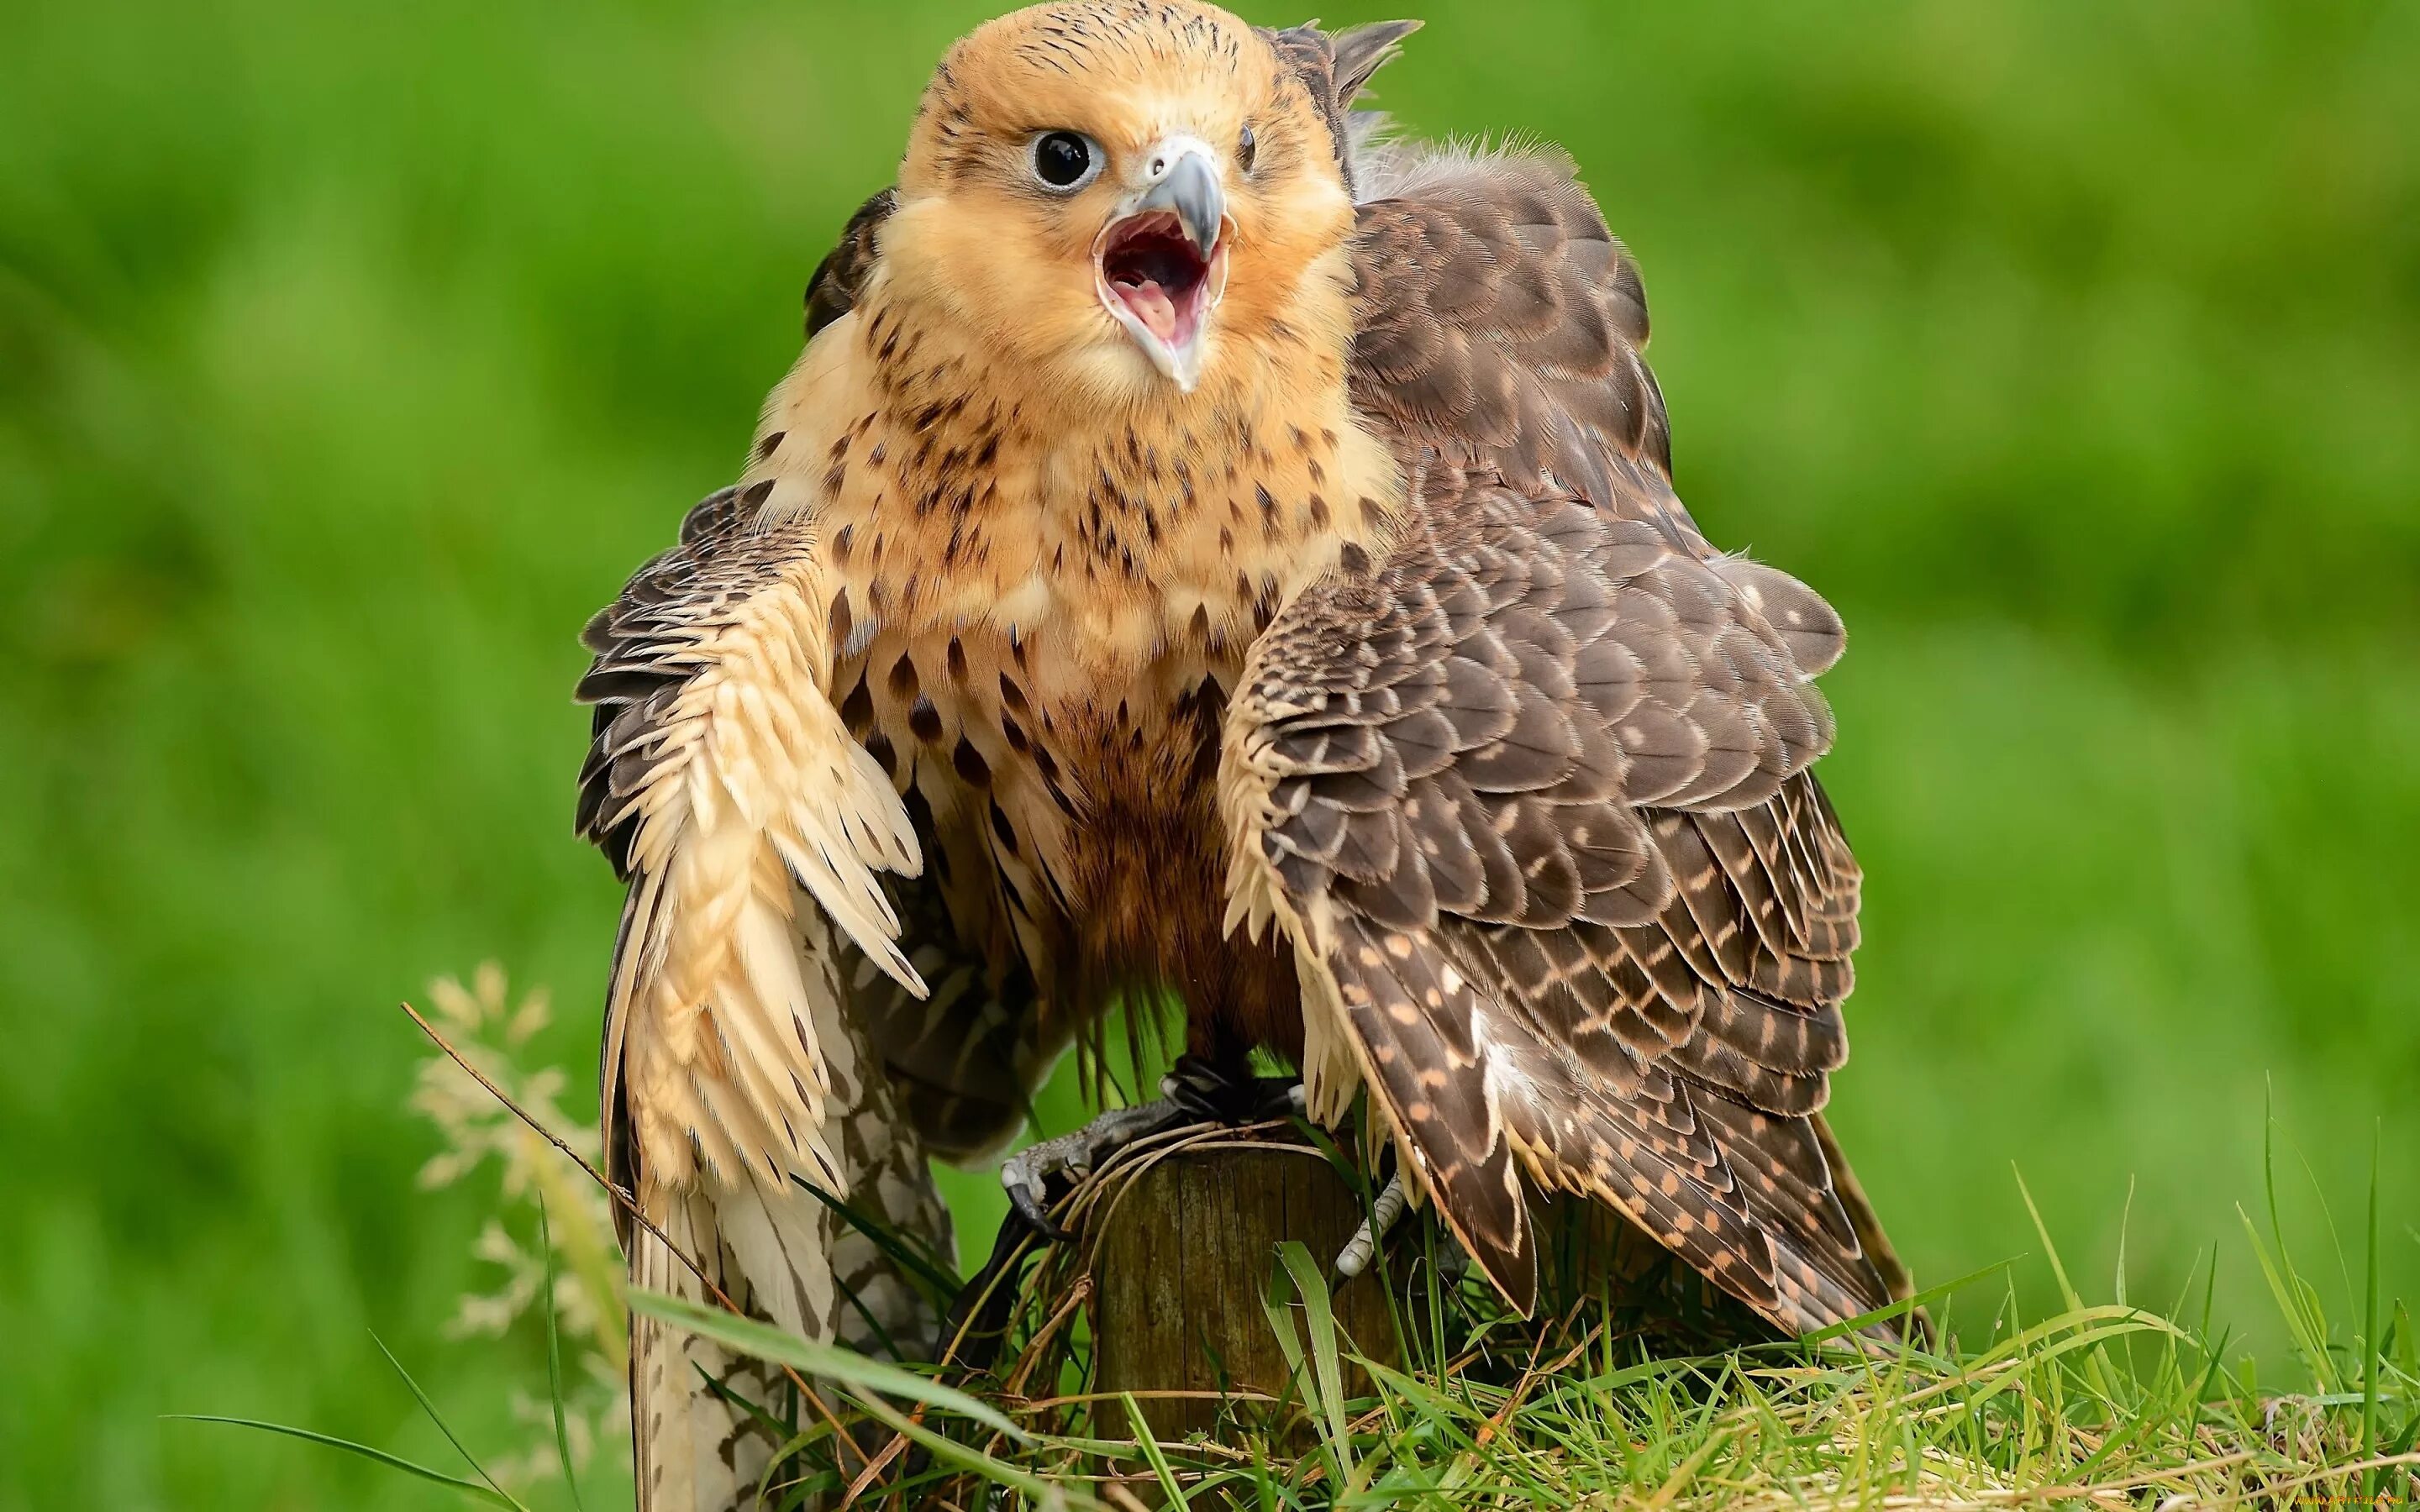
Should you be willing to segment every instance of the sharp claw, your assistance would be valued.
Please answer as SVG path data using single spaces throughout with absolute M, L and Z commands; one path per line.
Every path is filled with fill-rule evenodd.
M 1063 1196 L 1069 1182 L 1085 1176 L 1136 1140 L 1179 1120 L 1174 1109 L 1165 1103 L 1109 1110 L 1079 1131 L 1052 1137 L 1027 1148 L 1002 1164 L 1000 1175 L 1016 1216 L 1031 1230 L 1061 1242 L 1073 1237 L 1071 1231 L 1052 1220 L 1047 1211 L 1054 1183 Z
M 1224 1085 L 1211 1067 L 1190 1057 L 1181 1057 L 1172 1072 L 1161 1078 L 1160 1088 L 1162 1100 L 1171 1104 L 1189 1119 L 1203 1122 L 1222 1121 L 1218 1098 Z
M 1285 1118 L 1301 1114 L 1308 1105 L 1302 1082 L 1264 1079 L 1260 1086 L 1261 1099 L 1256 1114 L 1261 1118 Z
M 1069 1242 L 1073 1234 L 1050 1216 L 1044 1204 L 1040 1181 L 1030 1185 L 1013 1184 L 1006 1187 L 1014 1214 L 1030 1228 L 1053 1242 L 1062 1243 Z
M 1161 1097 L 1195 1121 L 1234 1125 L 1302 1113 L 1307 1105 L 1299 1078 L 1243 1074 L 1191 1055 L 1180 1057 L 1171 1072 L 1161 1081 Z
M 1046 1159 L 1028 1158 L 1035 1152 L 1030 1151 L 1004 1162 L 1001 1171 L 1001 1181 L 1009 1198 L 1014 1216 L 1032 1231 L 1055 1242 L 1063 1242 L 1071 1237 L 1069 1231 L 1051 1218 L 1047 1211 L 1049 1197 L 1047 1181 L 1054 1166 Z M 1056 1169 L 1076 1170 L 1081 1167 L 1070 1163 Z

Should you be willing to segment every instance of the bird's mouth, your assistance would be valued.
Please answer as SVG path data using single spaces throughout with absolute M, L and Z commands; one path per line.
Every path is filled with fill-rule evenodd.
M 1095 246 L 1096 289 L 1105 309 L 1123 325 L 1158 370 L 1188 393 L 1199 379 L 1206 317 L 1223 295 L 1227 270 L 1226 240 L 1214 222 L 1207 246 L 1197 240 L 1175 210 L 1153 208 L 1123 216 L 1105 228 Z

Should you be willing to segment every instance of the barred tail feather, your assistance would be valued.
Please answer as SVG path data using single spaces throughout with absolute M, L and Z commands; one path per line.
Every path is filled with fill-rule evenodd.
M 710 1381 L 746 1401 L 768 1402 L 776 1372 L 674 1326 L 634 1314 L 631 1320 L 630 1382 L 636 1512 L 751 1512 L 758 1505 L 755 1491 L 777 1444 L 747 1410 L 707 1385 Z M 728 1293 L 736 1277 L 725 1277 L 712 1201 L 701 1191 L 674 1196 L 657 1190 L 642 1196 L 642 1207 L 659 1228 Z M 664 1242 L 642 1227 L 633 1237 L 629 1266 L 633 1285 L 708 1305 L 713 1302 L 698 1276 Z
M 684 1255 L 740 1310 L 808 1341 L 833 1341 L 878 1357 L 928 1358 L 939 1331 L 938 1301 L 917 1287 L 886 1250 L 801 1183 L 772 1185 L 744 1176 L 729 1186 L 711 1177 L 680 1186 L 643 1182 L 641 1207 L 681 1254 L 641 1227 L 629 1237 L 632 1284 L 708 1305 L 717 1302 Z M 775 1421 L 806 1423 L 794 1385 L 782 1370 L 636 1315 L 631 1333 L 632 1422 L 639 1512 L 756 1512 L 756 1489 L 779 1441 L 743 1403 L 755 1405 Z M 845 1029 L 836 1009 L 827 1010 L 837 1115 L 827 1127 L 846 1176 L 850 1206 L 897 1242 L 923 1251 L 946 1273 L 956 1264 L 949 1215 L 932 1183 L 921 1143 L 900 1120 L 887 1083 L 870 1071 L 863 1044 Z

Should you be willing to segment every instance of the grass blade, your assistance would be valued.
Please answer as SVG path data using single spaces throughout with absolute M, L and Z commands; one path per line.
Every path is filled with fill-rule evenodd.
M 376 1334 L 372 1333 L 371 1336 L 390 1364 L 412 1393 L 428 1417 L 477 1474 L 506 1504 L 522 1512 L 528 1509 L 494 1480 L 457 1436 L 439 1412 L 433 1401 Z
M 2060 1256 L 2022 1173 L 2012 1163 L 2012 1167 L 2024 1204 L 2042 1244 L 2063 1297 L 2071 1313 L 2085 1309 L 2081 1298 L 2071 1284 Z M 2115 1412 L 2119 1409 L 2112 1388 L 2110 1373 L 2102 1351 L 2096 1346 L 2085 1360 L 2086 1376 L 2095 1393 Z
M 1140 1448 L 1152 1469 L 1170 1505 L 1181 1508 L 1189 1505 L 1188 1498 L 1176 1479 L 1171 1466 L 1147 1422 L 1137 1399 L 1131 1392 L 1122 1392 L 1120 1396 Z
M 656 1292 L 635 1288 L 628 1298 L 632 1311 L 684 1329 L 736 1350 L 838 1383 L 870 1415 L 941 1459 L 1023 1493 L 1036 1506 L 1047 1509 L 1096 1504 L 994 1457 L 947 1437 L 901 1412 L 877 1394 L 886 1393 L 967 1418 L 1023 1444 L 1032 1438 L 997 1411 L 955 1390 L 902 1368 L 876 1361 L 841 1347 L 811 1343 L 774 1327 Z
M 1326 1421 L 1325 1433 L 1337 1458 L 1341 1483 L 1351 1482 L 1354 1464 L 1347 1431 L 1338 1338 L 1330 1296 L 1323 1271 L 1303 1243 L 1288 1240 L 1278 1246 L 1280 1261 L 1303 1304 L 1311 1362 L 1320 1408 Z
M 2127 1253 L 2131 1226 L 2132 1209 L 2136 1188 L 2135 1179 L 2130 1176 L 2118 1229 L 2114 1288 L 2114 1301 L 2120 1305 L 2128 1305 L 2127 1267 Z
M 2085 1305 L 2070 1279 L 2060 1256 L 2020 1169 L 2012 1164 L 2012 1170 L 2029 1216 L 2043 1245 L 2046 1256 L 2065 1304 L 2071 1312 L 2081 1310 Z
M 2380 1335 L 2380 1169 L 2381 1124 L 2374 1121 L 2372 1156 L 2368 1196 L 2366 1247 L 2366 1290 L 2363 1341 L 2363 1394 L 2361 1426 L 2361 1456 L 2366 1460 L 2374 1460 L 2378 1454 L 2379 1368 L 2382 1342 Z M 2363 1472 L 2363 1498 L 2365 1503 L 2376 1503 L 2378 1472 L 2374 1466 Z
M 563 1390 L 556 1307 L 556 1266 L 548 1211 L 542 1196 L 538 1202 L 540 1235 L 545 1265 L 543 1305 L 546 1322 L 549 1385 L 556 1445 L 565 1481 L 576 1512 L 584 1512 L 584 1504 L 579 1491 L 568 1440 Z
M 2339 1388 L 2333 1362 L 2327 1350 L 2324 1331 L 2315 1324 L 2304 1303 L 2300 1279 L 2290 1270 L 2290 1259 L 2285 1257 L 2281 1238 L 2279 1257 L 2273 1258 L 2249 1214 L 2239 1207 L 2238 1211 L 2264 1278 L 2282 1315 L 2296 1349 L 2302 1353 L 2321 1395 L 2335 1394 Z
M 852 1387 L 862 1401 L 866 1393 L 885 1393 L 961 1416 L 1023 1443 L 1028 1436 L 1001 1412 L 958 1391 L 898 1366 L 876 1361 L 841 1347 L 808 1342 L 780 1329 L 657 1292 L 636 1288 L 629 1299 L 632 1311 L 684 1329 L 738 1351 Z
M 225 1415 L 176 1413 L 163 1415 L 164 1420 L 230 1425 L 289 1437 L 350 1453 L 381 1465 L 459 1491 L 491 1506 L 518 1507 L 520 1504 L 479 1482 L 460 1478 L 358 1443 L 308 1429 L 257 1420 Z
M 1094 1506 L 1097 1503 L 924 1427 L 876 1396 L 866 1394 L 852 1396 L 871 1415 L 932 1453 L 934 1457 L 983 1475 L 998 1484 L 1018 1491 L 1044 1512 L 1073 1506 Z
M 1925 1289 L 1874 1310 L 1799 1336 L 1798 1345 L 1812 1345 L 1860 1333 L 1880 1323 L 1912 1317 L 1917 1310 L 1943 1300 L 1993 1274 L 2009 1270 L 2012 1260 L 2001 1260 L 1945 1283 Z
M 1306 1366 L 1306 1353 L 1288 1302 L 1287 1272 L 1280 1266 L 1271 1272 L 1262 1298 L 1264 1311 L 1288 1366 L 1289 1376 L 1295 1389 L 1304 1392 L 1307 1406 L 1310 1394 Z

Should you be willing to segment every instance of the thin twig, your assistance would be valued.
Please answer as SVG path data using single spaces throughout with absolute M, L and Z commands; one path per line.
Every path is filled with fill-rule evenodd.
M 531 1114 L 456 1048 L 407 1001 L 399 1007 L 438 1048 L 521 1121 L 572 1161 L 615 1201 L 633 1221 L 661 1243 L 727 1306 L 732 1305 L 699 1265 L 642 1211 L 633 1195 L 611 1180 L 562 1138 Z
M 1119 1399 L 1129 1395 L 1139 1400 L 1195 1400 L 1237 1401 L 1278 1406 L 1283 1399 L 1253 1388 L 1237 1386 L 1227 1388 L 1137 1388 L 1128 1390 L 1083 1392 L 1036 1399 L 1006 1407 L 1008 1411 L 1019 1413 L 1034 1412 L 1060 1406 Z
M 724 1309 L 744 1319 L 750 1316 L 691 1257 L 641 1211 L 634 1196 L 610 1180 L 527 1110 L 457 1049 L 408 1001 L 398 1005 L 441 1051 L 528 1127 L 540 1135 L 588 1175 L 628 1216 L 676 1257 Z M 830 1406 L 792 1366 L 781 1365 L 783 1374 L 833 1429 L 835 1440 L 857 1447 Z
M 1021 1394 L 1039 1357 L 1038 1352 L 1089 1297 L 1092 1289 L 1090 1275 L 1079 1275 L 1069 1288 L 1066 1296 L 1022 1351 L 1016 1370 L 1003 1388 L 1008 1395 Z
M 845 1491 L 841 1504 L 844 1509 L 852 1506 L 866 1489 L 894 1458 L 904 1452 L 910 1441 L 906 1433 L 894 1432 L 888 1443 L 872 1457 Z

